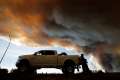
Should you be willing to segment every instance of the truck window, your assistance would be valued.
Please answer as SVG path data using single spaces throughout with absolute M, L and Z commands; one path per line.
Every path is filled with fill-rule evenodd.
M 54 50 L 47 50 L 43 51 L 40 51 L 41 55 L 56 55 L 56 51 Z

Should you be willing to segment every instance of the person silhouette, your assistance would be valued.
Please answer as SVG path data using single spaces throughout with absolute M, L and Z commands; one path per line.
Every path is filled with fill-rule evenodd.
M 83 71 L 83 72 L 87 73 L 85 72 L 90 72 L 89 68 L 87 64 L 87 60 L 85 59 L 84 54 L 81 54 L 82 67 Z

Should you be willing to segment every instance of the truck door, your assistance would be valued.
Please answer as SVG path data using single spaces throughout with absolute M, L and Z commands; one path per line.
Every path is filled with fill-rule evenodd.
M 57 66 L 57 55 L 45 55 L 44 59 L 44 63 L 47 67 L 48 64 L 49 67 L 53 67 Z
M 42 67 L 52 67 L 57 66 L 57 55 L 43 55 L 39 54 L 41 55 L 35 55 L 33 59 L 35 59 L 33 61 L 35 62 L 32 62 L 36 64 L 35 65 L 39 67 L 39 66 Z
M 34 55 L 32 58 L 31 62 L 33 66 L 39 67 L 43 67 L 43 65 L 44 65 L 46 61 L 45 62 L 46 56 L 44 55 L 40 55 L 36 54 L 38 55 Z

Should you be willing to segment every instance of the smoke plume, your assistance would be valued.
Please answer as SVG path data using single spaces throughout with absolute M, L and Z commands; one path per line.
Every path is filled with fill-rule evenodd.
M 5 36 L 7 36 L 10 31 L 12 33 L 11 34 L 14 39 L 18 39 L 22 42 L 26 44 L 33 45 L 33 44 L 44 45 L 60 45 L 66 47 L 73 47 L 77 50 L 81 49 L 80 45 L 81 46 L 84 46 L 89 45 L 96 42 L 107 42 L 108 45 L 109 43 L 109 48 L 113 50 L 109 51 L 110 54 L 108 58 L 108 55 L 104 53 L 106 52 L 97 52 L 98 50 L 95 51 L 97 55 L 95 55 L 98 59 L 102 66 L 103 66 L 107 69 L 109 68 L 108 72 L 112 69 L 108 67 L 112 66 L 115 67 L 116 72 L 118 70 L 120 71 L 116 66 L 119 66 L 119 63 L 116 62 L 120 60 L 116 57 L 111 61 L 111 56 L 114 55 L 114 56 L 119 55 L 120 51 L 119 52 L 120 45 L 119 47 L 120 41 L 120 36 L 119 38 L 120 30 L 120 8 L 119 1 L 115 0 L 63 0 L 9 0 L 1 0 L 0 3 L 0 35 Z M 115 60 L 116 63 L 114 63 Z M 106 45 L 102 46 L 103 47 Z M 113 68 L 112 71 L 114 70 Z

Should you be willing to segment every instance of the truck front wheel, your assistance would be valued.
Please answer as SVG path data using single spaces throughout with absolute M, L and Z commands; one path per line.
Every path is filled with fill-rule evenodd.
M 18 69 L 19 70 L 23 72 L 28 70 L 29 68 L 30 70 L 30 66 L 28 61 L 26 60 L 20 60 L 22 61 L 18 61 L 20 62 L 16 64 L 16 65 Z
M 36 73 L 36 69 L 34 69 L 32 68 L 27 60 L 21 60 L 20 62 L 16 64 L 17 67 L 19 71 L 24 72 L 32 73 Z

